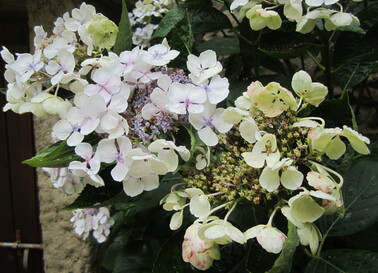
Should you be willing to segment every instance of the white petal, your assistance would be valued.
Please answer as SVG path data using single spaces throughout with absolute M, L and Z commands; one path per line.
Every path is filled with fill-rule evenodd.
M 132 177 L 131 177 L 126 180 L 123 181 L 123 188 L 126 194 L 132 197 L 134 197 L 138 195 L 143 192 L 144 188 L 144 186 L 141 181 L 142 180 Z
M 302 182 L 304 177 L 302 173 L 295 168 L 295 167 L 292 166 L 287 169 L 288 170 L 283 171 L 282 175 L 281 176 L 281 182 L 284 187 L 291 190 L 295 190 L 299 187 L 301 186 Z
M 150 191 L 155 189 L 159 187 L 159 177 L 157 174 L 151 173 L 141 178 L 141 182 L 142 182 L 144 186 L 144 190 L 146 191 Z
M 280 184 L 279 181 L 279 169 L 273 170 L 271 168 L 267 167 L 265 167 L 261 174 L 259 178 L 259 182 L 261 186 L 267 190 L 268 192 L 272 192 L 278 188 Z
M 218 144 L 218 138 L 217 136 L 211 128 L 212 127 L 206 127 L 198 131 L 199 138 L 207 145 L 210 146 L 214 146 Z

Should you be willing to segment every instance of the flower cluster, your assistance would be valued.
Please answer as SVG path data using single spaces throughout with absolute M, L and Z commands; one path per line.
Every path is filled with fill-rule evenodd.
M 104 242 L 109 234 L 110 232 L 110 228 L 114 225 L 114 220 L 110 216 L 109 210 L 105 207 L 99 207 L 101 208 L 79 209 L 73 211 L 73 217 L 71 218 L 71 222 L 74 222 L 74 229 L 76 234 L 83 237 L 85 240 L 89 235 L 92 232 L 94 238 L 100 243 Z
M 183 246 L 183 258 L 195 267 L 204 271 L 211 266 L 213 259 L 220 259 L 218 246 L 236 242 L 242 244 L 253 237 L 267 252 L 280 253 L 286 238 L 285 234 L 272 225 L 274 216 L 279 209 L 287 219 L 296 226 L 301 243 L 309 247 L 314 254 L 317 250 L 321 235 L 314 222 L 324 214 L 343 213 L 343 203 L 341 191 L 343 180 L 340 174 L 321 164 L 325 156 L 333 160 L 339 159 L 346 151 L 346 139 L 354 150 L 362 154 L 368 154 L 368 139 L 347 126 L 340 128 L 326 128 L 323 119 L 316 117 L 299 118 L 297 114 L 308 105 L 317 106 L 323 101 L 328 91 L 324 85 L 312 82 L 311 77 L 302 70 L 293 76 L 292 87 L 297 97 L 290 91 L 274 81 L 265 86 L 258 82 L 253 82 L 245 93 L 235 101 L 236 107 L 230 107 L 223 111 L 220 117 L 224 122 L 234 125 L 234 129 L 228 132 L 225 136 L 219 137 L 220 143 L 205 157 L 200 158 L 209 161 L 198 172 L 193 169 L 182 171 L 183 179 L 188 185 L 173 188 L 170 194 L 162 200 L 163 208 L 168 211 L 176 211 L 171 220 L 171 228 L 176 229 L 181 226 L 183 219 L 183 210 L 187 207 L 197 219 L 187 231 Z M 243 232 L 227 221 L 233 210 L 242 199 L 246 199 L 257 205 L 263 201 L 276 200 L 273 211 L 267 224 L 259 224 Z M 223 208 L 229 209 L 223 220 L 217 216 L 217 211 Z M 205 252 L 201 246 L 207 245 Z
M 273 10 L 278 7 L 283 7 L 283 15 L 290 21 L 296 23 L 296 31 L 305 34 L 311 32 L 314 28 L 318 19 L 324 20 L 324 28 L 328 31 L 332 31 L 338 28 L 353 25 L 357 26 L 360 24 L 358 18 L 352 14 L 343 11 L 343 7 L 338 0 L 280 0 L 276 1 L 248 0 L 234 0 L 231 5 L 231 10 L 234 10 L 240 7 L 240 17 L 242 18 L 246 17 L 249 21 L 252 30 L 260 30 L 267 27 L 273 30 L 279 29 L 282 24 L 282 19 L 278 12 Z M 354 2 L 359 2 L 358 0 Z
M 173 4 L 173 0 L 140 0 L 136 2 L 135 7 L 132 12 L 129 13 L 130 22 L 132 26 L 133 30 L 133 35 L 132 40 L 134 45 L 141 46 L 148 46 L 150 45 L 149 41 L 152 36 L 153 32 L 158 26 L 155 21 L 156 18 L 162 18 L 164 14 L 168 12 L 172 8 Z
M 58 115 L 59 119 L 52 128 L 54 138 L 73 151 L 72 160 L 63 168 L 45 169 L 50 175 L 55 187 L 61 188 L 68 194 L 79 192 L 88 184 L 100 188 L 109 183 L 122 183 L 124 194 L 134 197 L 159 187 L 161 177 L 169 173 L 179 173 L 181 179 L 161 201 L 164 210 L 174 212 L 169 223 L 172 230 L 179 229 L 183 225 L 184 211 L 187 207 L 196 220 L 186 230 L 182 247 L 183 260 L 202 270 L 207 270 L 220 256 L 220 246 L 235 242 L 241 245 L 254 238 L 267 252 L 280 253 L 287 236 L 274 226 L 274 216 L 279 212 L 296 227 L 301 244 L 309 247 L 314 254 L 317 250 L 322 235 L 314 223 L 320 216 L 343 212 L 341 189 L 343 182 L 341 175 L 323 164 L 325 159 L 337 160 L 345 154 L 348 143 L 359 154 L 369 154 L 369 140 L 351 128 L 326 128 L 324 120 L 318 117 L 301 117 L 301 112 L 309 105 L 317 108 L 328 94 L 327 87 L 312 80 L 305 71 L 296 72 L 292 79 L 292 92 L 275 82 L 264 85 L 257 81 L 251 83 L 245 93 L 235 100 L 235 107 L 222 108 L 217 106 L 229 96 L 229 81 L 220 75 L 223 68 L 214 51 L 208 49 L 197 55 L 188 54 L 185 70 L 168 65 L 181 53 L 171 48 L 165 38 L 161 43 L 144 48 L 149 37 L 134 37 L 135 48 L 116 54 L 111 51 L 118 29 L 114 23 L 95 11 L 94 7 L 83 3 L 80 7 L 56 20 L 53 35 L 48 36 L 40 26 L 35 28 L 35 54 L 18 54 L 16 59 L 5 47 L 0 53 L 6 63 L 7 97 L 8 102 L 4 109 L 20 113 L 31 112 L 38 116 L 49 114 Z M 106 207 L 75 210 L 72 220 L 76 233 L 86 239 L 91 231 L 98 242 L 104 242 L 114 221 Z M 272 29 L 280 28 L 281 19 L 272 7 L 262 8 L 263 1 L 236 0 L 231 5 L 232 10 L 242 6 L 240 12 L 250 20 L 252 29 L 258 30 L 267 26 Z M 284 6 L 284 13 L 288 19 L 297 21 L 298 32 L 312 31 L 311 23 L 301 23 L 311 12 L 326 13 L 330 17 L 312 17 L 326 19 L 326 29 L 342 25 L 331 16 L 340 17 L 342 12 L 331 11 L 322 7 L 323 2 L 306 1 L 306 5 L 316 8 L 303 17 L 301 0 L 276 3 Z M 256 205 L 269 204 L 271 213 L 267 223 L 260 223 L 243 231 L 228 218 L 243 199 Z M 154 17 L 160 17 L 173 4 L 170 0 L 148 1 L 138 2 L 131 16 L 136 24 L 149 25 Z M 184 131 L 191 139 L 189 145 L 181 145 L 179 136 Z M 110 172 L 110 181 L 104 181 L 104 169 Z M 225 215 L 219 212 L 222 208 L 228 210 Z

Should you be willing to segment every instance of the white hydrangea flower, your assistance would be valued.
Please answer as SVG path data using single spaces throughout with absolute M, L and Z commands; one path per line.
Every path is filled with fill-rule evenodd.
M 200 238 L 207 240 L 212 241 L 218 244 L 227 244 L 233 241 L 240 243 L 238 244 L 243 244 L 247 241 L 243 233 L 229 222 L 222 219 L 215 219 L 209 223 L 205 224 L 200 228 L 199 233 Z
M 213 131 L 213 127 L 219 132 L 223 134 L 227 132 L 232 128 L 232 124 L 225 123 L 221 117 L 225 109 L 221 108 L 216 108 L 214 104 L 207 103 L 203 112 L 199 114 L 195 114 L 189 113 L 189 121 L 198 132 L 199 137 L 206 145 L 210 146 L 214 146 L 218 144 L 218 138 L 217 134 Z
M 159 184 L 159 178 L 158 174 L 154 173 L 145 173 L 142 177 L 138 177 L 128 176 L 123 180 L 123 186 L 124 192 L 128 195 L 132 197 L 134 197 L 140 194 L 144 191 L 150 191 L 155 189 L 158 188 Z
M 73 161 L 69 164 L 68 169 L 70 169 L 74 175 L 76 175 L 80 177 L 84 177 L 88 176 L 91 180 L 91 184 L 97 187 L 105 185 L 103 179 L 97 174 L 100 169 L 100 159 L 98 154 L 94 154 L 92 146 L 88 143 L 79 143 L 75 148 L 75 153 L 79 156 L 84 159 L 85 162 Z
M 179 163 L 179 159 L 177 153 L 176 155 L 176 151 L 181 157 L 184 161 L 188 161 L 190 157 L 190 151 L 184 146 L 176 146 L 173 141 L 169 141 L 162 139 L 158 139 L 150 144 L 148 147 L 149 152 L 157 153 L 159 159 L 167 166 L 168 172 L 174 172 L 177 168 Z
M 164 39 L 162 43 L 153 46 L 148 48 L 148 50 L 142 57 L 143 61 L 151 65 L 158 66 L 162 66 L 167 64 L 178 56 L 180 52 L 176 50 L 170 50 L 170 48 L 166 39 Z
M 218 74 L 222 69 L 221 62 L 217 61 L 217 57 L 215 52 L 211 50 L 207 50 L 203 52 L 198 57 L 192 54 L 188 54 L 187 67 L 190 72 L 189 77 L 194 83 L 199 85 L 208 79 Z
M 73 173 L 67 168 L 42 168 L 43 170 L 49 174 L 54 187 L 62 189 L 66 194 L 70 195 L 76 193 L 80 193 L 84 188 L 86 184 L 84 180 L 80 177 L 73 175 Z
M 75 61 L 74 57 L 72 53 L 63 48 L 64 49 L 60 49 L 57 53 L 57 58 L 58 59 L 49 61 L 45 69 L 47 73 L 53 76 L 51 79 L 51 84 L 54 85 L 58 84 L 59 82 L 66 83 L 67 83 L 67 77 L 70 81 L 71 80 L 73 75 L 72 74 L 74 70 L 75 66 Z
M 33 55 L 28 53 L 18 54 L 17 55 L 17 59 L 11 64 L 9 64 L 9 68 L 10 68 L 16 73 L 20 76 L 21 81 L 24 82 L 28 81 L 33 74 L 37 72 L 43 68 L 44 64 L 42 60 L 42 52 L 38 49 Z
M 192 84 L 182 84 L 178 82 L 174 82 L 170 87 L 168 92 L 168 96 L 170 103 L 169 107 L 168 107 L 170 111 L 174 113 L 183 115 L 187 113 L 197 114 L 204 111 L 204 104 L 207 98 L 205 90 Z
M 215 75 L 215 76 L 211 78 L 210 83 L 202 84 L 201 86 L 206 92 L 208 99 L 208 101 L 212 104 L 216 104 L 224 100 L 228 96 L 229 92 L 229 83 L 227 78 L 222 78 L 218 75 Z
M 116 181 L 123 181 L 127 174 L 129 169 L 130 163 L 126 159 L 127 153 L 132 150 L 132 145 L 130 140 L 126 136 L 122 136 L 115 139 L 104 139 L 99 142 L 96 153 L 98 153 L 100 158 L 100 162 L 111 163 L 116 162 L 116 164 L 112 170 L 111 173 L 112 178 Z

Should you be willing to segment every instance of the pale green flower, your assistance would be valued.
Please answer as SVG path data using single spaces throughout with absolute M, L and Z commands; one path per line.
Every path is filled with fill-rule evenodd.
M 267 27 L 273 30 L 279 29 L 282 25 L 282 21 L 278 13 L 274 11 L 265 9 L 262 8 L 262 5 L 257 5 L 252 8 L 246 13 L 246 16 L 249 20 L 250 25 L 251 29 L 256 31 L 264 28 Z
M 360 25 L 360 23 L 357 17 L 352 14 L 348 13 L 340 12 L 338 12 L 333 14 L 326 20 L 324 25 L 327 31 L 331 31 L 336 29 L 340 27 L 352 25 Z
M 303 179 L 303 174 L 299 171 L 294 166 L 290 166 L 293 161 L 288 158 L 285 158 L 275 164 L 271 167 L 265 167 L 261 174 L 259 178 L 259 182 L 261 186 L 267 190 L 268 192 L 272 192 L 278 188 L 281 183 L 285 188 L 290 190 L 294 190 L 301 186 Z
M 302 70 L 296 73 L 295 73 L 292 79 L 292 87 L 295 93 L 300 97 L 306 102 L 317 107 L 325 98 L 328 93 L 327 87 L 320 83 L 313 83 L 311 78 L 309 74 Z
M 303 0 L 289 0 L 285 2 L 284 7 L 284 15 L 291 21 L 295 21 L 302 17 L 303 12 L 302 1 Z
M 309 245 L 312 254 L 315 255 L 317 250 L 319 246 L 319 243 L 322 237 L 322 236 L 319 230 L 315 224 L 311 223 L 305 223 L 302 227 L 297 229 L 298 236 L 302 245 L 305 246 Z
M 350 143 L 353 149 L 359 153 L 365 155 L 370 153 L 369 148 L 368 150 L 367 144 L 370 144 L 370 140 L 366 137 L 360 134 L 356 131 L 344 125 L 343 130 L 340 134 L 342 136 L 346 137 Z
M 279 115 L 283 112 L 289 109 L 293 110 L 297 110 L 297 103 L 294 97 L 291 92 L 284 88 L 278 83 L 274 82 L 271 82 L 262 89 L 257 91 L 253 92 L 251 96 L 252 104 L 258 109 L 263 112 L 264 115 L 268 117 L 275 117 Z
M 118 33 L 118 28 L 116 24 L 107 18 L 103 16 L 100 16 L 100 18 L 95 18 L 98 20 L 94 20 L 87 28 L 88 33 L 92 36 L 92 38 L 94 46 L 101 48 L 110 49 L 115 43 L 116 38 Z
M 191 213 L 196 217 L 200 219 L 204 219 L 209 215 L 211 207 L 207 197 L 203 192 L 203 191 L 197 188 L 189 188 L 184 191 L 188 194 L 189 194 L 190 202 L 189 206 L 190 210 Z
M 233 241 L 237 242 L 241 244 L 245 243 L 245 237 L 243 233 L 237 228 L 227 221 L 220 219 L 215 219 L 209 223 L 205 224 L 200 228 L 198 233 L 200 238 L 206 241 L 212 241 L 218 244 L 227 244 Z
M 246 152 L 242 153 L 243 158 L 248 165 L 255 168 L 262 168 L 267 162 L 267 166 L 271 167 L 279 161 L 280 155 L 279 151 L 277 149 L 277 141 L 275 135 L 271 134 L 265 134 L 254 146 L 251 152 Z

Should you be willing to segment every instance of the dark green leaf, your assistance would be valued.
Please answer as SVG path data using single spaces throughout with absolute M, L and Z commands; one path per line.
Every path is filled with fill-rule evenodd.
M 338 30 L 342 31 L 346 31 L 353 32 L 360 34 L 366 34 L 366 33 L 360 26 L 354 25 L 348 25 L 350 26 L 346 26 L 338 28 Z
M 113 52 L 117 54 L 121 53 L 121 52 L 126 50 L 130 50 L 132 46 L 132 31 L 128 15 L 128 12 L 125 0 L 122 0 L 122 7 L 121 20 L 120 20 L 118 32 L 115 44 L 113 48 Z
M 77 160 L 81 159 L 74 153 L 74 147 L 71 147 L 66 144 L 66 141 L 59 141 L 46 149 L 42 151 L 35 156 L 30 159 L 24 161 L 21 163 L 27 164 L 32 167 L 43 167 L 56 168 L 67 167 L 71 161 Z
M 374 70 L 377 64 L 377 62 L 362 62 L 350 61 L 345 64 L 342 68 L 335 73 L 335 79 L 338 84 L 344 89 L 347 89 L 352 87 L 360 83 L 366 79 Z
M 360 12 L 359 12 L 357 16 L 359 19 L 361 23 L 361 27 L 364 29 L 369 29 L 371 28 L 378 23 L 378 3 L 373 3 L 369 5 L 364 9 Z
M 197 50 L 200 52 L 210 49 L 216 52 L 217 55 L 220 56 L 236 54 L 240 53 L 239 40 L 237 37 L 230 38 L 222 37 L 217 37 L 209 40 L 197 46 Z
M 155 31 L 151 39 L 153 39 L 159 37 L 166 37 L 172 30 L 175 26 L 179 24 L 181 20 L 185 17 L 185 11 L 177 7 L 176 7 L 172 9 L 167 13 L 166 13 L 161 22 L 160 22 L 158 27 Z
M 111 243 L 107 248 L 104 256 L 102 264 L 105 268 L 109 270 L 113 270 L 115 268 L 117 255 L 120 252 L 124 249 L 127 244 L 131 234 L 132 230 L 130 229 L 122 229 L 117 235 Z
M 180 53 L 176 59 L 170 62 L 170 66 L 180 68 L 186 69 L 186 63 L 187 57 L 192 51 L 194 39 L 193 38 L 192 28 L 189 21 L 188 17 L 184 15 L 184 17 L 179 23 L 174 26 L 167 37 L 167 39 L 171 48 L 179 51 Z
M 282 250 L 279 256 L 275 262 L 273 266 L 267 273 L 287 273 L 291 272 L 291 271 L 293 256 L 297 247 L 299 243 L 299 238 L 297 233 L 297 229 L 289 220 L 288 222 L 288 235 L 286 239 Z
M 7 89 L 5 88 L 0 88 L 0 93 L 4 94 L 5 96 L 7 92 Z
M 350 105 L 347 93 L 344 94 L 344 95 L 338 98 L 325 101 L 311 113 L 311 115 L 320 117 L 324 119 L 327 128 L 340 127 L 346 125 L 351 127 L 353 126 L 354 114 Z
M 231 22 L 225 14 L 217 9 L 205 3 L 205 4 L 199 3 L 201 4 L 187 4 L 182 6 L 187 10 L 188 17 L 192 26 L 193 32 L 194 34 L 199 33 L 203 33 L 215 31 L 225 29 L 231 28 L 232 26 Z
M 344 184 L 342 189 L 346 209 L 344 217 L 340 219 L 338 217 L 334 216 L 323 217 L 319 222 L 320 228 L 324 231 L 332 226 L 329 235 L 334 236 L 341 236 L 355 233 L 364 230 L 378 221 L 378 161 L 373 159 L 362 159 L 353 164 L 350 168 L 344 175 Z
M 66 210 L 71 210 L 81 208 L 85 208 L 105 206 L 102 204 L 106 201 L 111 199 L 119 194 L 127 195 L 122 191 L 122 183 L 113 181 L 109 174 L 105 176 L 102 172 L 101 175 L 105 182 L 105 186 L 101 187 L 95 187 L 87 184 L 76 200 L 71 204 L 65 207 Z M 109 172 L 111 170 L 106 170 Z
M 306 268 L 305 273 L 376 273 L 378 266 L 378 254 L 376 253 L 362 250 L 350 249 L 334 249 L 322 253 L 321 257 L 317 258 L 313 258 L 309 263 Z

